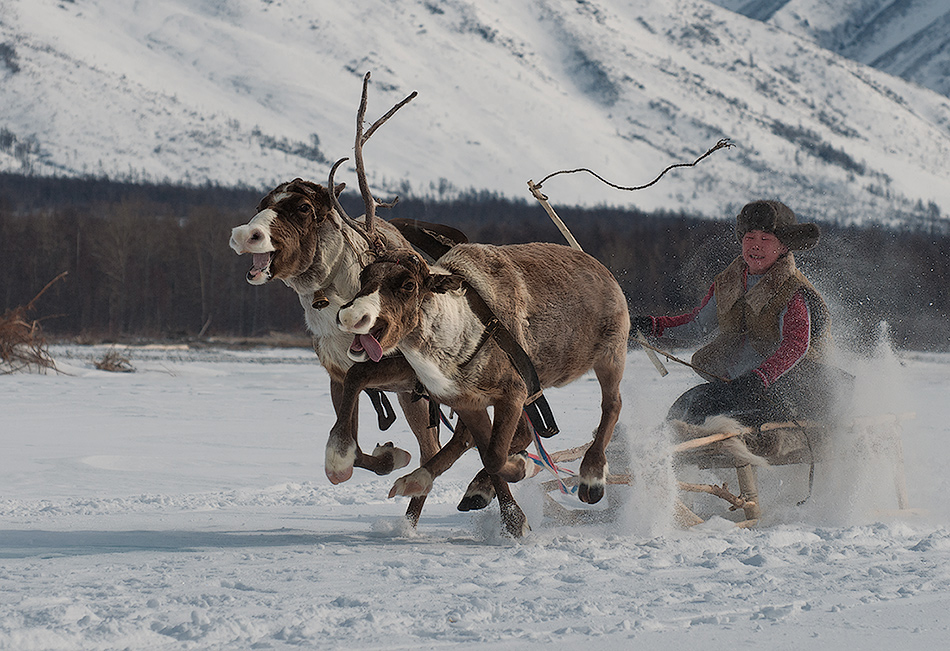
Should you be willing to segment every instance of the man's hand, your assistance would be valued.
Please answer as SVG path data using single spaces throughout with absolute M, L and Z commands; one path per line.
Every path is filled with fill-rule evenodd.
M 639 331 L 648 337 L 653 336 L 654 324 L 652 317 L 648 316 L 634 316 L 631 321 L 631 325 L 634 332 Z

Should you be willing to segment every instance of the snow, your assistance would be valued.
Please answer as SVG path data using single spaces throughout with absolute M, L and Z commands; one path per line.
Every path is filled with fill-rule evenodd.
M 645 210 L 680 210 L 715 218 L 731 216 L 754 195 L 787 201 L 799 214 L 848 224 L 870 220 L 897 224 L 932 204 L 950 215 L 950 191 L 944 171 L 950 160 L 950 100 L 945 96 L 820 48 L 810 30 L 784 31 L 701 0 L 637 2 L 546 0 L 518 3 L 496 0 L 369 0 L 318 4 L 297 0 L 117 2 L 113 0 L 0 0 L 0 43 L 7 44 L 14 67 L 0 60 L 4 96 L 0 124 L 11 144 L 0 153 L 0 170 L 67 176 L 99 176 L 136 181 L 210 183 L 267 189 L 298 176 L 323 182 L 333 161 L 352 154 L 355 116 L 363 74 L 373 72 L 366 118 L 374 120 L 414 90 L 420 94 L 368 142 L 365 154 L 370 184 L 381 195 L 451 198 L 471 188 L 529 200 L 526 183 L 561 169 L 590 168 L 620 186 L 644 185 L 670 164 L 690 163 L 724 137 L 736 144 L 691 169 L 676 170 L 646 191 L 619 192 L 585 175 L 560 175 L 544 185 L 554 204 L 635 206 Z M 924 29 L 935 10 L 910 14 L 908 27 Z M 355 188 L 354 169 L 348 162 L 335 177 Z
M 310 351 L 293 349 L 121 348 L 137 372 L 112 374 L 93 368 L 107 347 L 55 346 L 50 351 L 64 373 L 0 375 L 0 649 L 38 649 L 534 648 L 552 644 L 594 644 L 597 648 L 840 649 L 943 648 L 950 625 L 950 510 L 946 503 L 950 449 L 946 398 L 950 377 L 950 355 L 882 351 L 847 363 L 859 376 L 858 409 L 869 412 L 917 413 L 902 426 L 907 486 L 913 513 L 896 514 L 891 465 L 842 439 L 842 453 L 817 466 L 814 492 L 805 504 L 807 467 L 793 466 L 761 470 L 765 522 L 751 531 L 733 527 L 734 515 L 713 501 L 694 505 L 717 515 L 690 531 L 673 527 L 670 515 L 668 441 L 658 426 L 669 403 L 696 380 L 691 370 L 670 363 L 670 375 L 661 379 L 641 352 L 631 351 L 624 387 L 623 428 L 638 483 L 608 488 L 613 512 L 590 506 L 601 517 L 570 525 L 541 514 L 543 473 L 515 488 L 533 531 L 521 541 L 501 536 L 496 505 L 481 513 L 459 513 L 454 507 L 478 466 L 473 452 L 437 481 L 415 532 L 403 523 L 406 500 L 385 498 L 394 479 L 357 471 L 349 482 L 332 487 L 323 475 L 323 445 L 333 418 L 326 375 Z M 597 382 L 589 377 L 548 394 L 563 432 L 547 443 L 550 451 L 585 442 L 597 420 Z M 403 420 L 379 434 L 367 400 L 362 413 L 364 447 L 386 440 L 416 452 Z M 706 481 L 735 480 L 733 476 L 705 472 Z M 569 495 L 561 503 L 581 508 Z

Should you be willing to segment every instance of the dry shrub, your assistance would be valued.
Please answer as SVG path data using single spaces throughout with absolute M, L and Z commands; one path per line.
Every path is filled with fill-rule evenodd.
M 51 369 L 56 370 L 55 363 L 48 353 L 47 346 L 39 320 L 29 318 L 38 299 L 56 282 L 66 276 L 67 272 L 63 272 L 47 284 L 27 305 L 14 308 L 0 316 L 0 373 L 9 374 L 23 370 L 38 369 Z
M 113 372 L 134 372 L 135 368 L 129 359 L 121 355 L 113 347 L 105 354 L 101 360 L 95 363 L 96 369 Z

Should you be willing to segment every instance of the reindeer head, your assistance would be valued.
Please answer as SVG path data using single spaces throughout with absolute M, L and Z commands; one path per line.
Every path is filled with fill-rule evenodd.
M 324 229 L 339 228 L 340 217 L 334 212 L 332 199 L 326 186 L 298 179 L 279 185 L 262 199 L 257 208 L 258 212 L 247 224 L 233 228 L 229 245 L 239 254 L 252 253 L 253 264 L 246 277 L 249 284 L 260 285 L 272 279 L 289 279 L 300 275 L 313 264 Z M 333 188 L 337 196 L 346 185 L 341 183 Z
M 364 268 L 360 277 L 361 287 L 354 299 L 340 309 L 336 318 L 340 329 L 355 335 L 348 357 L 358 362 L 370 359 L 377 361 L 394 350 L 406 335 L 418 327 L 424 302 L 431 295 L 460 289 L 463 283 L 461 276 L 435 273 L 431 273 L 425 262 L 412 250 L 401 250 L 381 257 Z

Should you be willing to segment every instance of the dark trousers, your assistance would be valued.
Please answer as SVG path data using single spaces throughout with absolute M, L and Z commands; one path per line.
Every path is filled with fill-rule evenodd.
M 680 396 L 671 407 L 667 416 L 668 420 L 680 420 L 693 424 L 702 424 L 709 416 L 724 415 L 734 418 L 746 426 L 757 426 L 766 422 L 779 422 L 798 419 L 833 421 L 847 411 L 841 408 L 850 403 L 854 377 L 839 369 L 803 361 L 767 389 L 737 396 L 733 391 L 728 391 L 726 383 L 719 381 L 710 382 L 693 387 Z

